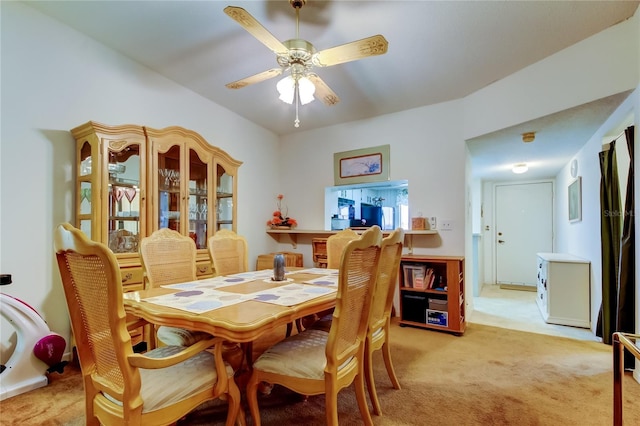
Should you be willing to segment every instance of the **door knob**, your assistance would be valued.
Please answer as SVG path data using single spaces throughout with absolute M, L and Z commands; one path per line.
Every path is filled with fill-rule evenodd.
M 499 245 L 500 244 L 502 244 L 506 241 L 502 240 L 498 240 Z

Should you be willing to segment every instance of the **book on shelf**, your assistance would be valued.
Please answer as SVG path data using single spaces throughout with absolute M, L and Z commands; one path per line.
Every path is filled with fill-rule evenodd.
M 427 268 L 425 274 L 426 289 L 432 289 L 435 277 L 435 272 L 433 268 Z
M 412 279 L 414 288 L 419 289 L 424 289 L 425 287 L 425 279 L 424 275 L 423 270 L 419 268 L 416 268 L 412 270 Z
M 425 277 L 425 267 L 421 265 L 403 264 L 404 287 L 420 289 L 426 288 Z

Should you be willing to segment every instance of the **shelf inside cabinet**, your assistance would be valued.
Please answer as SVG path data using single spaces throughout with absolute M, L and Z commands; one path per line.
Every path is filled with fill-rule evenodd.
M 139 221 L 141 217 L 137 216 L 109 216 L 109 220 L 120 221 Z
M 179 188 L 160 188 L 159 191 L 159 193 L 178 194 L 182 193 L 181 192 Z
M 138 188 L 140 182 L 132 180 L 116 179 L 110 179 L 109 181 L 109 185 L 112 186 L 124 187 L 131 188 Z
M 400 290 L 405 291 L 409 291 L 418 293 L 422 293 L 437 294 L 446 295 L 447 293 L 447 289 L 428 289 L 420 288 L 406 287 L 402 286 L 404 287 L 400 287 Z

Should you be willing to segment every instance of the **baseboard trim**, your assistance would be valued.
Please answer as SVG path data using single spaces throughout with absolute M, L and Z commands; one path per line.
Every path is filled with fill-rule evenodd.
M 537 289 L 535 286 L 522 285 L 514 284 L 500 284 L 500 289 L 514 290 L 537 292 Z

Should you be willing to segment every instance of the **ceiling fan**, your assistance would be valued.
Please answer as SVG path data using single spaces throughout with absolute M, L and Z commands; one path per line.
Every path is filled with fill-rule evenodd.
M 298 104 L 305 104 L 312 101 L 314 93 L 328 106 L 337 104 L 340 100 L 330 87 L 313 71 L 314 67 L 326 67 L 357 60 L 372 56 L 381 55 L 387 52 L 388 42 L 382 35 L 377 35 L 323 50 L 317 51 L 311 43 L 299 37 L 299 11 L 307 0 L 289 0 L 291 5 L 296 11 L 296 38 L 281 42 L 244 9 L 239 7 L 229 6 L 224 9 L 225 13 L 237 22 L 252 35 L 276 54 L 277 62 L 279 66 L 245 78 L 226 84 L 227 89 L 238 89 L 276 77 L 288 71 L 290 74 L 278 83 L 277 87 L 281 100 L 290 104 L 295 101 L 296 107 L 295 127 L 299 127 L 298 110 Z

